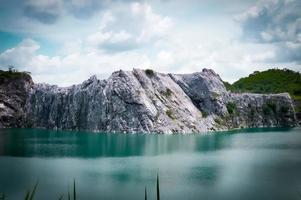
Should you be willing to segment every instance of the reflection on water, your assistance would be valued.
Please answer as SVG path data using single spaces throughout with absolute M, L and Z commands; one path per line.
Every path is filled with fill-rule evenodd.
M 149 199 L 155 199 L 155 175 L 159 168 L 160 174 L 162 199 L 300 199 L 297 192 L 301 192 L 301 129 L 257 129 L 241 130 L 204 135 L 148 135 L 98 134 L 83 132 L 71 132 L 30 129 L 0 129 L 0 192 L 6 193 L 9 199 L 22 199 L 27 189 L 33 186 L 36 180 L 40 182 L 37 194 L 38 199 L 57 199 L 61 194 L 66 194 L 74 177 L 77 182 L 80 199 L 142 199 L 145 185 L 149 188 Z
M 252 144 L 254 147 L 259 148 L 269 144 L 264 141 L 257 141 L 260 143 L 248 143 L 244 142 L 238 143 L 230 135 L 239 131 L 221 132 L 217 134 L 203 135 L 144 135 L 134 134 L 130 135 L 122 134 L 98 134 L 83 132 L 72 132 L 56 131 L 37 129 L 0 129 L 0 145 L 1 143 L 0 155 L 16 156 L 23 157 L 83 157 L 87 158 L 106 157 L 142 156 L 145 155 L 158 155 L 171 153 L 180 151 L 183 152 L 188 152 L 203 151 L 201 152 L 212 151 L 233 147 L 233 145 L 239 147 L 247 147 Z M 269 132 L 271 131 L 278 132 L 288 131 L 290 129 L 277 129 L 248 129 L 243 131 L 248 133 Z M 283 148 L 292 144 L 281 144 Z M 247 137 L 252 140 L 252 134 Z M 254 136 L 256 140 L 258 135 Z M 235 138 L 239 137 L 235 135 Z M 298 142 L 296 145 L 300 145 Z M 244 134 L 242 137 L 245 138 Z
M 131 135 L 121 134 L 97 134 L 81 132 L 70 132 L 30 129 L 6 129 L 0 136 L 0 140 L 3 145 L 0 155 L 18 156 L 27 157 L 83 157 L 87 158 L 104 157 L 119 157 L 132 156 L 155 155 L 167 154 L 179 151 L 192 152 L 197 150 L 208 151 L 222 148 L 222 144 L 221 142 L 223 135 L 219 134 L 208 136 L 192 135 L 178 135 L 174 136 L 168 135 L 143 135 L 135 134 Z

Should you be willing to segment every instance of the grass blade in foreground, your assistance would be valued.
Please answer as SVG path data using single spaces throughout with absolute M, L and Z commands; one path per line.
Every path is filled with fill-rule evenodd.
M 27 191 L 25 198 L 25 200 L 28 200 L 30 195 L 30 191 Z
M 73 187 L 74 185 L 73 190 L 73 199 L 76 200 L 76 191 L 75 178 L 74 180 L 74 184 Z
M 157 171 L 157 200 L 160 200 L 160 195 L 159 182 L 159 176 Z
M 29 198 L 29 200 L 33 200 L 34 198 L 35 193 L 38 185 L 38 181 L 37 181 L 31 194 Z

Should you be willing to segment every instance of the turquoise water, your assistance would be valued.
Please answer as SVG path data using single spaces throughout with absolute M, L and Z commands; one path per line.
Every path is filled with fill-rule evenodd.
M 32 189 L 38 179 L 39 183 L 36 194 L 37 199 L 57 199 L 62 195 L 66 195 L 69 188 L 71 192 L 73 179 L 76 180 L 78 199 L 144 199 L 144 186 L 148 188 L 149 199 L 155 199 L 155 189 L 156 173 L 159 168 L 161 196 L 162 200 L 193 199 L 224 199 L 228 200 L 255 199 L 267 199 L 280 200 L 301 199 L 301 129 L 256 129 L 242 130 L 205 135 L 150 135 L 100 134 L 85 132 L 71 132 L 30 129 L 0 129 L 0 192 L 6 194 L 7 199 L 22 199 L 28 189 Z

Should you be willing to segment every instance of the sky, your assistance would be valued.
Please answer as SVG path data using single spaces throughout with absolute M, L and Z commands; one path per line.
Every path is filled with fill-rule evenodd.
M 95 74 L 100 79 L 108 78 L 113 71 L 120 70 L 130 70 L 134 68 L 151 69 L 165 73 L 191 73 L 200 71 L 204 68 L 210 68 L 219 74 L 224 81 L 232 82 L 257 70 L 261 71 L 271 68 L 287 68 L 301 72 L 301 0 L 162 0 L 136 0 L 0 0 L 0 69 L 4 70 L 13 65 L 18 71 L 30 71 L 34 81 L 67 86 L 80 83 Z

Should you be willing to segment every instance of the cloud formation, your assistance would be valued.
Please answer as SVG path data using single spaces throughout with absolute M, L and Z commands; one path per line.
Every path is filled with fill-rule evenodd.
M 112 71 L 116 71 L 122 68 L 125 70 L 130 70 L 139 63 L 143 66 L 148 67 L 150 66 L 147 56 L 139 54 L 135 52 L 124 53 L 120 53 L 112 55 L 100 52 L 92 49 L 86 52 L 74 52 L 64 56 L 48 56 L 37 53 L 40 47 L 38 43 L 31 39 L 26 39 L 19 44 L 19 45 L 0 54 L 0 65 L 4 68 L 8 66 L 8 64 L 15 66 L 16 69 L 24 71 L 30 71 L 32 74 L 35 82 L 44 82 L 52 84 L 58 84 L 62 86 L 69 86 L 83 81 L 94 74 L 98 75 L 101 78 L 107 78 Z
M 0 68 L 5 68 L 9 65 L 13 65 L 20 70 L 31 71 L 35 82 L 45 82 L 66 86 L 80 82 L 95 74 L 102 78 L 107 78 L 112 72 L 120 69 L 127 70 L 134 68 L 151 68 L 160 72 L 183 73 L 190 73 L 198 71 L 205 67 L 214 69 L 223 79 L 231 82 L 256 70 L 262 70 L 273 67 L 285 67 L 300 71 L 300 15 L 297 11 L 301 4 L 295 0 L 278 1 L 276 0 L 260 1 L 256 3 L 252 1 L 241 1 L 235 0 L 236 6 L 229 5 L 228 1 L 191 0 L 187 3 L 182 1 L 132 1 L 106 0 L 102 1 L 90 0 L 61 0 L 39 1 L 27 0 L 17 6 L 17 0 L 2 0 L 8 3 L 0 6 L 0 12 L 7 10 L 13 11 L 17 17 L 12 17 L 10 13 L 4 13 L 0 21 L 0 29 L 24 35 L 24 41 L 0 53 Z M 57 49 L 52 55 L 48 54 L 43 40 L 55 44 Z M 26 8 L 30 8 L 29 13 L 25 13 Z M 216 7 L 220 3 L 225 6 Z
M 150 5 L 145 3 L 140 3 L 136 2 L 129 5 L 113 11 L 109 12 L 105 12 L 102 18 L 101 24 L 98 30 L 94 33 L 90 34 L 87 38 L 87 43 L 92 46 L 96 46 L 100 49 L 105 51 L 114 53 L 117 52 L 128 51 L 137 48 L 141 48 L 152 43 L 162 39 L 168 34 L 173 25 L 173 21 L 169 17 L 165 16 L 155 13 Z
M 25 3 L 24 12 L 26 16 L 34 19 L 39 21 L 43 23 L 50 24 L 55 23 L 57 19 L 58 19 L 62 12 L 63 6 L 63 1 L 61 0 L 38 0 L 40 1 L 33 0 L 29 0 Z
M 242 24 L 243 32 L 245 38 L 255 42 L 264 43 L 272 43 L 277 47 L 276 52 L 277 55 L 275 61 L 285 61 L 283 62 L 294 60 L 300 63 L 301 59 L 301 1 L 297 0 L 270 0 L 266 1 L 260 1 L 255 5 L 239 16 L 238 19 Z

